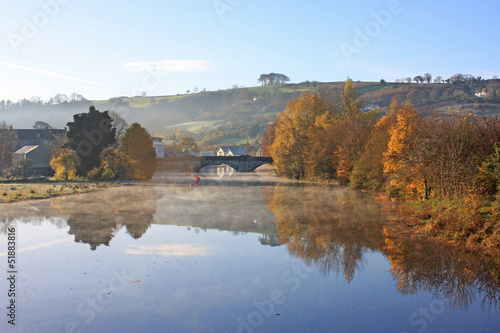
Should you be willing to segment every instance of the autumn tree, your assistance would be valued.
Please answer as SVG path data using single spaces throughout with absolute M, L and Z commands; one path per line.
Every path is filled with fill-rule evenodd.
M 358 96 L 353 85 L 353 81 L 348 78 L 345 83 L 345 85 L 341 96 L 342 102 L 342 106 L 344 113 L 344 117 L 352 117 L 357 115 L 361 110 L 361 103 L 358 99 Z
M 287 105 L 286 110 L 278 115 L 275 124 L 276 128 L 274 141 L 270 148 L 270 154 L 273 158 L 276 169 L 278 174 L 297 179 L 305 177 L 305 170 L 304 159 L 307 148 L 309 128 L 316 123 L 316 117 L 327 112 L 326 105 L 321 97 L 316 93 L 306 93 L 301 96 L 290 101 Z
M 396 117 L 396 124 L 389 130 L 390 136 L 386 153 L 384 155 L 384 175 L 388 178 L 389 184 L 389 192 L 396 193 L 400 192 L 403 196 L 428 198 L 430 194 L 428 159 L 432 146 L 423 138 L 422 131 L 430 124 L 425 124 L 423 119 L 411 105 L 403 105 Z
M 413 105 L 415 105 L 419 104 L 422 100 L 421 94 L 419 90 L 415 89 L 414 89 L 406 95 L 406 97 L 409 103 Z
M 120 149 L 118 145 L 114 145 L 106 148 L 100 155 L 100 166 L 94 169 L 89 172 L 89 177 L 94 179 L 115 180 L 119 179 L 123 180 L 130 179 L 133 175 L 134 171 L 132 168 L 131 162 L 128 156 L 124 151 Z
M 361 114 L 361 103 L 354 88 L 352 80 L 348 79 L 345 84 L 342 94 L 342 106 L 344 111 L 345 119 L 340 121 L 339 132 L 341 136 L 338 148 L 336 153 L 338 157 L 337 176 L 337 180 L 342 184 L 348 184 L 354 165 L 360 154 L 365 143 L 366 137 L 370 130 L 370 126 L 374 124 L 377 117 L 376 112 Z
M 270 148 L 274 141 L 275 137 L 276 126 L 276 122 L 272 122 L 274 123 L 269 124 L 267 129 L 263 136 L 262 143 L 263 156 L 268 157 L 270 156 Z
M 59 180 L 73 180 L 77 178 L 77 168 L 79 163 L 79 159 L 78 155 L 75 151 L 68 148 L 61 148 L 56 151 L 52 156 L 50 163 L 51 168 L 55 171 L 54 179 Z
M 128 157 L 133 170 L 132 178 L 137 179 L 143 179 L 150 180 L 156 170 L 156 153 L 149 133 L 139 123 L 133 123 L 126 131 L 121 141 L 120 148 Z
M 187 137 L 187 136 L 181 138 L 178 144 L 179 149 L 183 151 L 188 149 L 193 151 L 198 152 L 199 150 L 198 146 L 192 137 Z
M 396 103 L 396 104 L 400 104 L 405 103 L 406 99 L 406 95 L 402 93 L 399 93 L 395 95 L 391 98 L 391 104 Z
M 350 185 L 354 188 L 361 189 L 380 190 L 384 188 L 386 182 L 386 178 L 384 174 L 384 155 L 387 150 L 390 137 L 390 132 L 396 121 L 397 114 L 400 108 L 400 103 L 392 103 L 389 115 L 383 117 L 379 120 L 370 133 L 367 139 L 364 147 L 359 159 L 355 163 L 350 178 Z

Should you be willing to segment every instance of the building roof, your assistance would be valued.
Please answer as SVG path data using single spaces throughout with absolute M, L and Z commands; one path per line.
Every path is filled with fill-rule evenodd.
M 203 151 L 198 154 L 201 156 L 215 156 L 215 153 L 211 151 Z
M 183 155 L 184 156 L 199 156 L 199 154 L 195 152 L 194 151 L 189 149 L 185 149 L 185 151 L 184 149 L 182 153 Z
M 67 133 L 65 129 L 15 129 L 16 135 L 20 140 L 35 140 L 40 139 L 53 140 L 57 138 L 57 135 L 63 134 Z
M 242 147 L 238 146 L 218 146 L 220 147 L 216 150 L 222 149 L 226 155 L 229 152 L 227 151 L 231 151 L 233 155 L 247 155 L 247 153 Z
M 164 154 L 167 156 L 172 157 L 177 157 L 177 153 L 172 150 L 168 150 L 170 151 L 166 151 Z
M 39 147 L 38 145 L 29 145 L 21 148 L 14 152 L 13 154 L 19 155 L 23 155 L 28 153 L 33 150 Z

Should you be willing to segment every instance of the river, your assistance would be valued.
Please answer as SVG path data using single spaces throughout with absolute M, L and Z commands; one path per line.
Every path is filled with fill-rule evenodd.
M 139 185 L 112 187 L 101 192 L 0 205 L 0 256 L 4 277 L 0 280 L 1 332 L 441 332 L 500 331 L 500 268 L 497 260 L 458 249 L 415 240 L 402 240 L 392 236 L 387 221 L 391 218 L 375 200 L 373 194 L 330 186 L 308 185 L 267 176 L 234 173 L 231 177 L 201 173 L 198 185 L 192 175 L 176 174 L 157 175 L 153 182 Z M 15 265 L 7 267 L 9 233 L 15 240 Z M 12 303 L 14 307 L 14 325 L 7 323 L 12 317 Z M 12 287 L 16 296 L 8 294 Z

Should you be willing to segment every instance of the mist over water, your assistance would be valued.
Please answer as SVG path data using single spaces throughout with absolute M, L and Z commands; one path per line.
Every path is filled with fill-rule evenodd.
M 499 320 L 499 267 L 495 259 L 454 248 L 392 237 L 386 216 L 371 194 L 338 187 L 315 185 L 284 180 L 268 175 L 234 173 L 221 175 L 214 168 L 208 173 L 194 173 L 201 179 L 195 186 L 193 174 L 173 173 L 157 173 L 151 183 L 111 187 L 101 192 L 0 205 L 0 256 L 5 256 L 7 227 L 15 226 L 18 237 L 18 327 L 21 331 L 35 329 L 40 332 L 66 331 L 66 327 L 76 327 L 84 331 L 167 331 L 176 332 L 265 331 L 289 332 L 324 331 L 416 332 L 425 328 L 426 332 L 496 330 Z M 0 322 L 0 330 L 10 329 L 5 322 Z M 1 281 L 0 290 L 7 290 L 6 281 Z

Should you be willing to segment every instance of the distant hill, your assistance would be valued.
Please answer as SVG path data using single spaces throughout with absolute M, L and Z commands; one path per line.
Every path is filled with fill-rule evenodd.
M 139 122 L 154 135 L 164 137 L 167 141 L 175 136 L 191 135 L 203 146 L 214 146 L 222 144 L 250 144 L 261 139 L 269 123 L 274 120 L 278 112 L 283 111 L 290 99 L 300 96 L 303 92 L 325 89 L 341 92 L 344 86 L 343 82 L 305 82 L 298 84 L 288 84 L 242 88 L 169 96 L 139 97 L 116 97 L 108 100 L 68 102 L 52 105 L 24 103 L 9 105 L 0 105 L 0 121 L 5 120 L 18 128 L 31 128 L 37 120 L 44 121 L 57 128 L 61 128 L 72 119 L 73 114 L 87 112 L 90 105 L 94 105 L 98 110 L 115 110 L 130 123 Z M 380 108 L 383 113 L 387 111 L 391 101 L 410 102 L 422 111 L 448 112 L 453 111 L 469 112 L 482 115 L 498 114 L 500 110 L 500 80 L 459 80 L 448 83 L 407 83 L 359 82 L 354 83 L 360 99 L 366 109 Z M 483 93 L 481 97 L 476 97 L 477 93 Z

